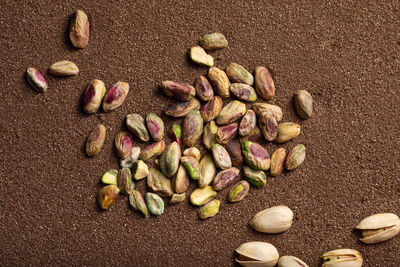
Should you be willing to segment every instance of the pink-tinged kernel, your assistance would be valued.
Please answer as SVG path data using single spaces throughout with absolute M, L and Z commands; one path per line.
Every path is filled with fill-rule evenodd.
M 118 82 L 112 86 L 106 93 L 103 103 L 103 110 L 106 112 L 117 109 L 119 107 L 123 104 L 129 92 L 129 84 L 124 82 Z
M 93 86 L 91 83 L 85 93 L 84 100 L 84 104 L 90 103 L 92 100 L 95 94 L 95 91 Z
M 256 143 L 252 143 L 254 144 L 251 144 L 250 149 L 251 154 L 252 154 L 256 157 L 262 159 L 269 159 L 269 155 L 267 151 L 260 145 Z
M 30 67 L 32 68 L 28 68 L 26 72 L 27 76 L 27 80 L 28 82 L 32 87 L 34 89 L 39 92 L 44 92 L 47 90 L 48 86 L 47 82 L 46 81 L 40 72 L 34 68 Z
M 109 104 L 116 100 L 121 94 L 121 92 L 118 87 L 119 86 L 115 85 L 113 87 L 109 89 L 109 93 L 108 91 L 105 98 L 105 103 Z

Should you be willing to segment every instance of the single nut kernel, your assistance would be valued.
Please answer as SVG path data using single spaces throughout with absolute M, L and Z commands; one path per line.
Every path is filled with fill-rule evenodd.
M 177 193 L 185 193 L 188 188 L 190 184 L 189 176 L 188 175 L 186 170 L 184 166 L 180 165 L 177 172 L 176 173 L 173 177 L 172 180 L 172 186 L 173 190 Z
M 277 206 L 268 208 L 259 212 L 250 220 L 249 225 L 257 231 L 265 233 L 280 233 L 290 228 L 292 224 L 293 217 L 293 213 L 291 209 L 286 206 Z
M 243 170 L 244 176 L 249 183 L 255 187 L 260 188 L 265 186 L 267 182 L 266 180 L 267 178 L 265 173 L 263 172 L 265 171 L 258 170 L 254 170 L 247 166 L 244 166 Z
M 253 87 L 244 83 L 234 83 L 230 85 L 230 92 L 238 98 L 245 101 L 252 102 L 256 101 L 257 99 L 257 95 Z
M 238 256 L 235 261 L 242 266 L 248 267 L 255 266 L 261 266 L 270 267 L 275 266 L 279 259 L 279 255 L 277 250 L 272 244 L 265 242 L 256 241 L 252 242 L 248 242 L 241 245 L 236 249 L 236 253 Z
M 181 150 L 179 144 L 176 142 L 172 142 L 174 143 L 169 144 L 162 154 L 159 162 L 160 168 L 164 175 L 168 177 L 172 177 L 178 170 L 180 162 L 181 156 Z
M 299 144 L 292 149 L 288 155 L 285 162 L 285 168 L 290 171 L 295 169 L 304 162 L 306 154 L 306 149 L 304 145 L 303 144 Z
M 86 14 L 81 10 L 76 10 L 71 20 L 69 37 L 73 46 L 79 48 L 83 48 L 87 46 L 89 39 L 89 33 L 90 27 L 89 20 Z
M 91 132 L 87 140 L 86 145 L 86 152 L 89 157 L 93 157 L 99 154 L 104 143 L 106 135 L 106 129 L 104 125 L 100 124 L 98 124 L 95 129 Z
M 97 112 L 100 106 L 104 96 L 106 92 L 105 83 L 99 80 L 94 80 L 92 81 L 91 81 L 85 92 L 84 98 L 83 101 L 83 110 L 88 114 L 93 114 Z
M 126 116 L 126 124 L 129 130 L 133 133 L 135 137 L 142 141 L 146 142 L 150 140 L 150 138 L 147 129 L 145 125 L 144 120 L 139 114 L 130 114 Z
M 99 194 L 98 192 L 97 200 L 99 207 L 105 210 L 109 209 L 115 202 L 119 194 L 119 190 L 117 186 L 113 185 L 107 185 L 100 189 Z
M 250 134 L 252 130 L 256 127 L 256 116 L 254 111 L 252 110 L 247 110 L 246 114 L 245 114 L 240 123 L 239 128 L 239 135 L 241 136 L 245 136 Z
M 57 76 L 68 76 L 75 75 L 79 73 L 79 70 L 75 63 L 71 62 L 72 61 L 62 60 L 64 61 L 60 61 L 53 64 L 49 67 L 49 72 L 54 75 Z
M 278 267 L 309 267 L 305 262 L 298 258 L 293 256 L 281 256 L 279 259 L 278 263 Z
M 141 150 L 140 147 L 136 146 L 134 147 L 132 147 L 130 155 L 125 159 L 122 160 L 121 158 L 120 163 L 120 167 L 123 168 L 132 168 L 134 164 L 138 159 L 140 155 Z
M 311 117 L 313 109 L 313 100 L 311 95 L 308 91 L 304 90 L 298 90 L 295 95 L 295 106 L 298 116 L 303 119 L 308 119 Z
M 186 116 L 183 122 L 183 139 L 182 137 L 183 142 L 186 146 L 191 147 L 195 145 L 201 137 L 201 136 L 203 132 L 203 120 L 198 110 L 191 110 Z
M 375 214 L 368 217 L 362 220 L 355 228 L 361 231 L 361 236 L 360 241 L 366 244 L 373 244 L 386 241 L 390 239 L 399 234 L 400 230 L 400 221 L 399 217 L 395 214 L 391 213 L 378 213 L 380 214 Z
M 179 145 L 182 145 L 182 129 L 180 125 L 173 125 L 171 128 L 170 132 L 169 130 L 169 135 L 171 136 L 172 140 L 178 142 Z
M 213 188 L 212 186 L 207 186 L 203 188 L 198 188 L 194 190 L 190 196 L 190 202 L 194 205 L 198 206 L 202 206 L 204 204 L 210 199 L 216 196 L 218 194 L 217 193 Z
M 149 113 L 146 118 L 146 122 L 147 128 L 150 134 L 154 141 L 161 141 L 164 137 L 164 123 L 162 119 L 160 117 L 153 113 Z
M 284 148 L 280 148 L 276 150 L 275 151 L 271 156 L 270 171 L 270 175 L 273 176 L 278 176 L 282 173 L 285 160 L 286 156 L 286 151 Z
M 203 143 L 207 149 L 211 150 L 213 145 L 217 143 L 216 140 L 216 134 L 218 130 L 218 127 L 214 121 L 210 121 L 212 122 L 207 123 L 205 127 L 204 128 L 203 139 Z
M 151 144 L 147 146 L 143 149 L 142 150 L 140 154 L 140 159 L 144 161 L 150 160 L 151 159 L 162 154 L 165 148 L 165 144 L 164 140 L 162 140 Z
M 200 103 L 196 98 L 192 98 L 191 100 L 184 102 L 169 104 L 165 107 L 163 111 L 165 115 L 171 116 L 174 117 L 183 117 L 187 115 L 191 110 L 199 110 L 200 108 Z
M 157 216 L 161 215 L 164 211 L 164 202 L 162 198 L 156 194 L 149 192 L 148 191 L 145 195 L 145 198 L 146 204 L 150 213 Z
M 346 266 L 357 267 L 361 267 L 363 264 L 363 260 L 361 254 L 357 250 L 349 249 L 339 249 L 331 251 L 330 251 L 326 253 L 321 257 L 322 259 L 322 263 L 321 267 L 341 267 Z
M 209 50 L 213 50 L 220 49 L 224 48 L 228 46 L 228 42 L 226 38 L 222 33 L 216 32 L 214 33 L 206 34 L 202 36 L 199 42 L 199 43 L 204 49 Z
M 124 82 L 116 82 L 106 93 L 103 102 L 103 108 L 104 112 L 108 112 L 116 109 L 121 106 L 124 102 L 129 92 L 129 84 Z
M 132 180 L 132 176 L 131 172 L 129 168 L 123 168 L 119 170 L 117 179 L 118 185 L 120 192 L 127 195 L 134 190 L 135 185 L 133 181 Z
M 224 71 L 216 67 L 211 67 L 208 72 L 207 76 L 212 86 L 218 95 L 223 98 L 227 98 L 230 97 L 230 93 L 229 88 L 231 83 L 230 82 L 228 77 Z
M 192 148 L 188 148 L 184 150 L 183 155 L 186 156 L 190 156 L 194 158 L 198 161 L 201 159 L 201 154 L 199 150 L 195 147 L 190 147 Z
M 257 103 L 253 103 L 252 107 L 258 117 L 262 112 L 267 111 L 271 112 L 275 118 L 277 122 L 281 121 L 283 116 L 283 115 L 282 111 L 280 107 L 276 105 L 266 103 L 262 103 L 261 102 Z
M 268 153 L 267 150 L 257 143 L 254 143 L 250 141 L 245 141 L 247 142 L 242 143 L 242 150 L 244 157 L 245 160 L 248 165 L 254 169 L 259 170 L 268 170 L 270 166 L 270 158 Z
M 198 46 L 193 46 L 195 47 L 190 48 L 189 55 L 191 59 L 193 62 L 202 66 L 205 66 L 210 67 L 214 66 L 214 58 L 210 55 L 208 55 L 202 47 Z
M 249 72 L 242 66 L 236 63 L 231 63 L 226 69 L 226 73 L 230 80 L 234 83 L 239 83 L 246 84 L 252 86 L 254 82 L 254 78 L 252 74 Z M 255 97 L 255 92 L 253 88 L 252 88 L 254 92 Z
M 275 118 L 271 112 L 267 111 L 263 111 L 259 116 L 259 123 L 261 131 L 263 134 L 266 140 L 271 141 L 275 140 L 278 134 L 278 124 Z
M 232 165 L 236 167 L 241 167 L 243 162 L 242 152 L 241 151 L 241 147 L 240 143 L 236 140 L 230 140 L 225 146 L 225 148 L 229 155 L 232 162 Z
M 194 180 L 198 180 L 200 176 L 200 168 L 199 163 L 195 158 L 188 156 L 183 156 L 181 159 L 181 163 L 185 168 L 190 177 Z
M 246 111 L 246 105 L 239 101 L 235 100 L 230 102 L 225 106 L 223 107 L 216 120 L 217 124 L 222 125 L 224 125 L 229 124 L 238 120 L 245 115 Z
M 28 68 L 26 72 L 26 76 L 27 80 L 31 87 L 37 91 L 38 92 L 44 92 L 46 91 L 48 87 L 48 83 L 47 82 L 42 75 L 37 69 L 31 67 L 29 68 Z
M 216 172 L 216 167 L 213 159 L 211 155 L 210 156 L 209 154 L 204 156 L 201 160 L 199 165 L 200 171 L 200 176 L 198 180 L 198 183 L 199 187 L 204 187 L 209 185 L 212 181 Z
M 182 202 L 186 199 L 186 193 L 183 193 L 179 194 L 173 194 L 169 202 L 169 204 L 176 204 Z
M 118 156 L 122 159 L 124 159 L 128 158 L 131 152 L 132 148 L 132 143 L 133 143 L 131 135 L 128 132 L 122 131 L 116 135 L 114 142 L 115 140 L 115 145 L 117 152 Z
M 201 110 L 201 115 L 205 123 L 213 120 L 219 115 L 222 108 L 222 104 L 223 104 L 221 97 L 217 96 L 215 96 L 207 102 L 203 107 Z
M 211 100 L 214 96 L 214 92 L 212 87 L 209 81 L 203 76 L 201 76 L 196 79 L 194 86 L 195 89 L 198 97 L 203 101 L 207 101 Z
M 118 181 L 117 175 L 118 177 L 118 171 L 114 169 L 110 169 L 102 175 L 101 180 L 102 183 L 110 185 L 115 185 L 116 187 L 118 183 L 117 179 Z
M 218 213 L 220 205 L 220 201 L 216 199 L 214 199 L 204 204 L 206 205 L 202 206 L 198 212 L 199 218 L 202 219 L 206 219 L 212 217 L 213 217 Z
M 247 141 L 250 141 L 258 143 L 259 141 L 260 143 L 263 138 L 263 136 L 259 127 L 257 126 L 255 126 L 253 130 L 247 135 L 240 138 L 239 140 L 242 144 L 243 143 Z
M 178 100 L 184 101 L 188 101 L 193 97 L 195 96 L 195 90 L 193 86 L 187 83 L 182 82 L 170 81 L 163 81 L 160 87 L 162 91 L 163 91 L 165 95 L 174 97 Z
M 129 195 L 129 202 L 131 206 L 135 211 L 139 211 L 140 212 L 144 215 L 145 219 L 149 218 L 150 216 L 147 206 L 144 199 L 142 195 L 139 191 L 135 190 L 133 190 Z
M 241 180 L 231 188 L 228 194 L 228 201 L 231 202 L 237 202 L 243 199 L 247 194 L 249 190 L 250 186 L 250 185 L 247 181 L 243 180 Z
M 264 99 L 269 100 L 273 98 L 275 94 L 275 85 L 270 73 L 267 68 L 260 66 L 259 66 L 255 68 L 255 87 L 258 95 L 259 95 L 264 98 Z
M 149 172 L 148 166 L 147 165 L 144 161 L 140 160 L 138 160 L 134 163 L 133 168 L 133 176 L 135 180 L 139 180 L 144 178 L 148 176 Z
M 236 136 L 238 129 L 238 123 L 231 123 L 231 124 L 219 127 L 218 132 L 217 130 L 217 135 L 216 139 L 218 143 L 223 145 L 226 144 Z
M 232 165 L 232 163 L 229 155 L 225 148 L 219 144 L 214 144 L 212 148 L 212 153 L 216 166 L 221 169 L 226 169 L 231 167 Z
M 154 168 L 149 168 L 149 173 L 147 177 L 147 184 L 150 189 L 162 197 L 168 197 L 172 196 L 173 192 L 172 187 L 171 180 L 165 177 L 163 173 L 158 170 Z
M 289 122 L 285 123 L 282 123 L 278 125 L 278 134 L 276 138 L 275 139 L 276 142 L 280 143 L 284 143 L 293 139 L 299 135 L 301 130 L 300 127 L 300 125 L 295 123 Z
M 233 167 L 226 169 L 219 172 L 215 177 L 213 182 L 213 186 L 214 190 L 219 191 L 220 191 L 230 184 L 239 177 L 239 174 L 240 170 L 234 167 Z

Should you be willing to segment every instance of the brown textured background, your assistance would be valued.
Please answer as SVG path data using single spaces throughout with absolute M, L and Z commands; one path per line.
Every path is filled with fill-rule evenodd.
M 345 247 L 359 249 L 365 260 L 365 266 L 400 266 L 400 237 L 375 245 L 362 245 L 352 228 L 363 218 L 376 212 L 392 212 L 400 214 L 399 147 L 400 143 L 399 132 L 400 5 L 398 1 L 103 1 L 16 1 L 2 0 L 0 10 L 1 114 L 0 165 L 1 169 L 0 198 L 0 265 L 124 265 L 147 266 L 234 266 L 234 249 L 244 242 L 255 240 L 270 242 L 278 248 L 280 255 L 297 255 L 312 266 L 317 266 L 320 255 L 329 250 Z M 224 68 L 231 62 L 237 62 L 252 71 L 258 64 L 271 68 L 277 89 L 277 96 L 273 101 L 284 109 L 284 121 L 300 122 L 293 111 L 292 96 L 297 89 L 308 89 L 314 97 L 315 111 L 312 119 L 302 122 L 302 134 L 295 140 L 284 145 L 288 149 L 301 142 L 307 146 L 307 159 L 300 169 L 269 180 L 265 189 L 251 189 L 249 194 L 240 204 L 225 203 L 226 190 L 218 195 L 223 201 L 220 213 L 212 219 L 201 221 L 197 219 L 197 210 L 187 202 L 167 207 L 163 216 L 146 220 L 129 208 L 127 198 L 122 196 L 109 212 L 99 212 L 95 202 L 101 174 L 108 169 L 119 167 L 113 147 L 113 137 L 123 126 L 123 119 L 126 114 L 136 112 L 144 115 L 152 110 L 160 114 L 160 107 L 171 100 L 158 93 L 157 84 L 164 79 L 176 79 L 192 82 L 207 69 L 189 64 L 186 54 L 189 47 L 195 45 L 201 35 L 215 31 L 223 32 L 229 41 L 229 48 L 212 53 L 218 66 Z M 80 109 L 81 97 L 91 79 L 101 79 L 109 86 L 118 80 L 130 82 L 131 90 L 124 105 L 113 113 L 85 116 Z M 288 205 L 295 213 L 294 223 L 290 230 L 278 235 L 264 235 L 251 230 L 247 224 L 252 215 L 264 208 L 281 204 Z M 73 49 L 67 40 L 68 18 L 76 8 L 84 9 L 91 19 L 91 35 L 88 47 L 82 50 Z M 103 122 L 108 130 L 106 142 L 100 155 L 93 159 L 86 158 L 82 148 L 88 135 L 98 122 Z M 45 70 L 53 63 L 63 59 L 73 60 L 81 70 L 78 76 L 69 78 L 54 78 Z M 31 66 L 38 68 L 49 82 L 49 90 L 44 94 L 35 93 L 24 81 L 24 71 Z M 269 143 L 266 147 L 271 154 L 277 146 Z M 145 187 L 143 181 L 136 185 L 143 194 Z

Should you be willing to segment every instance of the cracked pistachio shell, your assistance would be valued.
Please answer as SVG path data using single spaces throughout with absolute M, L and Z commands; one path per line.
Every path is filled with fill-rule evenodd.
M 230 97 L 230 93 L 229 88 L 231 83 L 230 82 L 228 77 L 224 71 L 216 67 L 211 67 L 208 72 L 207 77 L 211 84 L 214 89 L 219 96 L 225 99 L 226 98 Z
M 277 206 L 268 208 L 259 212 L 250 220 L 249 225 L 257 231 L 264 233 L 280 233 L 290 228 L 292 224 L 293 217 L 293 213 L 289 207 L 285 206 Z
M 171 180 L 164 176 L 164 174 L 158 170 L 154 168 L 149 168 L 149 173 L 147 177 L 147 184 L 150 189 L 162 197 L 168 197 L 172 196 L 173 192 L 172 187 Z
M 219 191 L 223 189 L 234 181 L 239 176 L 240 170 L 234 167 L 232 167 L 227 169 L 226 169 L 219 172 L 215 177 L 213 183 L 213 188 L 217 191 Z
M 147 165 L 144 161 L 140 160 L 137 160 L 133 165 L 133 177 L 135 180 L 139 180 L 144 178 L 148 176 L 149 172 L 148 166 Z
M 146 117 L 146 123 L 148 131 L 155 142 L 156 141 L 161 141 L 164 137 L 164 123 L 162 119 L 157 115 L 153 113 L 149 113 Z
M 167 146 L 167 147 L 163 152 L 161 156 L 159 164 L 160 166 L 161 171 L 168 177 L 172 177 L 177 171 L 179 167 L 181 156 L 181 150 L 179 144 L 176 142 L 174 142 Z
M 190 184 L 189 176 L 188 175 L 186 170 L 184 166 L 180 165 L 177 172 L 176 173 L 173 177 L 172 180 L 172 187 L 175 193 L 185 193 L 188 188 Z
M 338 249 L 326 253 L 321 257 L 323 262 L 321 267 L 361 267 L 363 263 L 363 260 L 361 255 L 357 250 L 351 249 Z
M 118 171 L 114 169 L 111 169 L 109 170 L 103 174 L 101 178 L 101 182 L 105 184 L 109 184 L 117 186 L 117 181 Z
M 106 129 L 104 125 L 102 124 L 98 124 L 95 128 L 90 134 L 87 140 L 86 145 L 86 152 L 89 157 L 93 157 L 97 155 L 98 155 L 101 150 L 105 140 L 106 134 Z
M 182 130 L 181 125 L 173 125 L 170 130 L 169 133 L 170 137 L 171 135 L 172 140 L 178 142 L 179 145 L 182 145 Z
M 233 166 L 237 167 L 241 167 L 243 163 L 243 158 L 241 150 L 241 146 L 239 142 L 236 140 L 230 140 L 225 146 L 225 148 L 229 155 Z
M 214 33 L 206 34 L 202 36 L 199 42 L 199 43 L 204 49 L 209 50 L 213 50 L 220 49 L 224 48 L 228 46 L 228 42 L 226 38 L 222 33 L 216 32 Z
M 271 141 L 275 140 L 278 134 L 278 124 L 275 118 L 271 112 L 267 111 L 263 111 L 259 116 L 259 123 L 261 131 L 263 134 L 266 140 Z
M 212 181 L 215 175 L 216 171 L 216 167 L 213 158 L 210 154 L 208 154 L 203 157 L 200 162 L 200 176 L 198 180 L 199 187 L 204 187 L 209 185 Z
M 83 110 L 88 114 L 93 114 L 97 112 L 102 102 L 104 96 L 106 92 L 106 90 L 104 82 L 100 80 L 94 80 L 92 81 L 91 81 L 86 90 L 84 95 L 83 102 Z
M 281 256 L 279 259 L 278 263 L 278 267 L 309 267 L 307 264 L 298 258 L 293 256 Z
M 399 234 L 400 230 L 400 221 L 399 217 L 395 214 L 391 213 L 378 213 L 380 214 L 375 214 L 368 217 L 362 220 L 355 228 L 361 230 L 361 236 L 360 241 L 367 244 L 372 244 L 376 243 L 383 242 L 390 239 Z
M 248 242 L 241 245 L 236 249 L 236 253 L 238 256 L 236 260 L 241 266 L 250 267 L 271 267 L 275 266 L 279 258 L 279 254 L 276 248 L 271 243 L 256 241 Z
M 283 148 L 279 148 L 272 154 L 270 164 L 270 175 L 273 176 L 277 176 L 281 174 L 282 173 L 285 160 L 286 156 L 286 150 Z
M 308 119 L 311 117 L 313 109 L 313 100 L 311 94 L 305 90 L 298 90 L 295 95 L 295 108 L 297 113 L 300 118 L 304 119 Z
M 218 213 L 220 205 L 220 201 L 216 199 L 214 199 L 204 204 L 206 205 L 202 206 L 198 212 L 199 218 L 202 219 L 206 219 L 212 217 L 213 217 Z
M 143 149 L 142 150 L 140 154 L 140 159 L 144 161 L 150 160 L 151 159 L 162 154 L 165 148 L 165 144 L 164 140 L 161 140 L 161 141 L 153 143 L 147 146 Z
M 263 138 L 263 136 L 259 127 L 256 125 L 252 131 L 247 135 L 242 137 L 239 139 L 240 143 L 243 143 L 247 141 L 257 142 L 261 142 L 261 141 Z
M 122 159 L 124 159 L 128 158 L 131 152 L 132 148 L 132 143 L 133 143 L 131 135 L 128 132 L 122 131 L 116 135 L 114 142 L 115 140 L 115 145 L 117 152 L 118 156 Z
M 69 35 L 72 45 L 77 48 L 83 48 L 87 46 L 89 40 L 90 26 L 89 20 L 85 12 L 81 10 L 76 10 L 73 16 L 72 17 L 70 26 Z
M 149 192 L 148 191 L 145 195 L 145 201 L 148 209 L 150 213 L 157 216 L 161 215 L 164 211 L 164 202 L 162 198 L 156 194 Z
M 62 60 L 53 64 L 49 67 L 49 73 L 50 73 L 56 76 L 69 76 L 76 75 L 79 73 L 79 69 L 76 64 L 70 61 L 66 60 Z
M 105 210 L 109 209 L 115 202 L 118 197 L 119 193 L 119 190 L 117 186 L 113 185 L 107 185 L 100 189 L 100 190 L 97 196 L 97 200 L 99 207 Z
M 245 178 L 250 182 L 250 184 L 258 188 L 264 187 L 265 186 L 267 182 L 266 180 L 267 178 L 265 173 L 263 172 L 265 171 L 258 170 L 254 170 L 247 166 L 244 166 L 243 170 Z
M 231 202 L 237 202 L 243 199 L 247 194 L 249 190 L 250 186 L 250 185 L 247 181 L 243 180 L 241 180 L 231 188 L 228 194 L 228 201 Z
M 124 82 L 117 82 L 109 88 L 105 95 L 103 102 L 103 108 L 104 112 L 106 112 L 114 110 L 121 106 L 124 102 L 129 92 L 130 88 L 128 83 Z
M 121 193 L 128 195 L 128 194 L 134 190 L 135 185 L 133 181 L 132 182 L 132 177 L 131 170 L 128 168 L 123 168 L 119 170 L 117 179 L 118 183 L 118 187 Z
M 281 109 L 279 106 L 271 104 L 259 102 L 260 103 L 254 103 L 252 106 L 252 107 L 258 117 L 263 111 L 269 111 L 275 118 L 277 122 L 281 121 L 283 117 L 283 114 Z
M 142 141 L 146 142 L 150 140 L 150 139 L 145 123 L 144 119 L 138 114 L 130 114 L 126 116 L 126 124 L 128 128 L 132 133 L 135 137 Z
M 276 138 L 275 139 L 276 142 L 280 143 L 284 143 L 293 139 L 299 135 L 300 133 L 300 125 L 295 123 L 289 122 L 285 123 L 282 123 L 278 125 L 278 134 Z
M 179 194 L 173 194 L 169 202 L 169 204 L 176 204 L 182 202 L 186 199 L 186 193 L 183 193 Z
M 231 123 L 231 124 L 219 127 L 219 130 L 218 128 L 216 139 L 218 143 L 224 145 L 226 144 L 236 136 L 238 129 L 238 123 Z
M 203 143 L 207 149 L 211 150 L 213 146 L 213 145 L 217 143 L 216 138 L 216 134 L 218 130 L 218 128 L 217 124 L 214 121 L 208 122 L 204 128 L 203 139 L 202 138 Z
M 217 124 L 222 125 L 230 124 L 231 123 L 236 121 L 245 115 L 246 111 L 246 105 L 239 101 L 235 100 L 230 102 L 225 106 L 224 106 L 219 114 L 216 119 Z
M 239 126 L 239 135 L 241 136 L 245 136 L 250 134 L 252 130 L 256 127 L 256 116 L 254 111 L 252 110 L 247 110 L 246 113 L 242 119 Z
M 140 147 L 136 146 L 134 147 L 132 147 L 130 155 L 125 159 L 123 161 L 121 158 L 120 163 L 120 167 L 123 168 L 132 168 L 135 162 L 138 160 L 140 153 L 141 150 Z
M 182 137 L 183 142 L 186 146 L 191 147 L 193 146 L 197 143 L 201 136 L 203 132 L 203 120 L 198 110 L 191 110 L 186 116 L 183 122 L 183 126 L 182 133 L 183 139 Z
M 199 150 L 195 147 L 191 147 L 186 149 L 185 149 L 183 153 L 184 156 L 189 156 L 195 158 L 198 162 L 201 158 L 201 154 Z
M 193 97 L 195 96 L 195 90 L 193 86 L 189 84 L 184 82 L 172 81 L 163 81 L 160 87 L 162 91 L 163 91 L 165 95 L 174 97 L 175 99 L 183 101 L 188 101 Z
M 249 85 L 242 83 L 234 83 L 230 85 L 230 92 L 238 98 L 245 101 L 252 102 L 256 101 L 257 99 L 257 95 L 254 89 L 254 88 Z
M 264 99 L 269 100 L 273 98 L 275 94 L 275 87 L 274 82 L 270 73 L 267 68 L 260 66 L 259 66 L 255 68 L 255 87 L 258 95 L 259 95 L 264 98 Z
M 165 107 L 163 111 L 165 115 L 171 116 L 174 117 L 183 117 L 187 115 L 191 110 L 199 110 L 200 108 L 200 102 L 195 98 L 193 98 L 189 100 L 190 101 L 175 103 L 169 104 Z
M 190 177 L 194 180 L 198 180 L 200 176 L 200 169 L 199 162 L 195 158 L 188 156 L 183 156 L 181 159 L 181 163 L 185 168 Z
M 204 49 L 202 47 L 198 46 L 193 46 L 195 47 L 191 47 L 189 51 L 189 55 L 192 61 L 197 64 L 203 66 L 210 67 L 214 66 L 214 58 L 210 55 L 208 55 Z
M 214 92 L 212 87 L 209 81 L 203 76 L 199 76 L 196 80 L 194 85 L 196 92 L 197 96 L 203 101 L 207 101 L 211 100 L 214 96 Z
M 142 213 L 145 218 L 146 219 L 150 217 L 150 215 L 146 204 L 144 199 L 142 195 L 139 191 L 135 190 L 133 190 L 133 191 L 129 193 L 129 202 L 132 208 L 136 211 L 138 211 Z
M 46 91 L 48 87 L 48 83 L 47 82 L 44 78 L 42 74 L 36 69 L 32 67 L 29 67 L 26 72 L 26 76 L 27 80 L 31 87 L 37 91 L 42 93 Z
M 194 205 L 198 206 L 202 206 L 204 204 L 210 199 L 216 196 L 218 194 L 217 193 L 213 188 L 212 186 L 207 186 L 203 188 L 198 188 L 194 190 L 190 196 L 190 202 Z
M 202 107 L 201 111 L 201 115 L 205 123 L 213 120 L 220 114 L 222 107 L 223 102 L 222 101 L 221 97 L 217 96 L 215 96 L 212 98 Z
M 231 167 L 232 165 L 232 163 L 230 157 L 228 153 L 224 147 L 218 144 L 214 144 L 212 148 L 212 153 L 216 166 L 221 169 L 226 169 Z
M 231 63 L 226 69 L 226 73 L 230 80 L 234 83 L 239 83 L 248 84 L 246 85 L 252 86 L 254 82 L 254 78 L 252 74 L 249 72 L 242 66 L 236 63 Z M 254 93 L 255 95 L 255 92 L 253 88 Z
M 290 171 L 295 169 L 304 162 L 306 154 L 306 149 L 304 145 L 303 144 L 299 144 L 292 149 L 288 155 L 285 162 L 285 168 Z
M 244 158 L 247 164 L 252 168 L 258 170 L 268 170 L 270 166 L 270 158 L 268 153 L 267 150 L 257 143 L 254 143 L 250 141 L 245 141 L 247 142 L 242 143 L 242 152 L 244 156 Z

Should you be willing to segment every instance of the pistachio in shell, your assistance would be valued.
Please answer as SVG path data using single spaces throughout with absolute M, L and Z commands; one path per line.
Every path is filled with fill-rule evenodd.
M 293 219 L 293 213 L 291 209 L 286 206 L 277 206 L 268 208 L 259 212 L 250 220 L 249 225 L 257 231 L 264 233 L 280 233 L 287 230 L 291 227 Z
M 361 255 L 357 250 L 351 249 L 339 249 L 331 251 L 330 251 L 326 253 L 321 257 L 322 259 L 322 263 L 321 267 L 342 267 L 346 266 L 351 267 L 361 267 L 363 263 L 363 260 Z
M 361 236 L 360 241 L 366 244 L 372 244 L 376 243 L 383 242 L 390 239 L 399 234 L 400 230 L 400 221 L 399 217 L 395 214 L 391 213 L 379 213 L 367 217 L 360 222 L 355 228 L 361 231 Z
M 257 143 L 254 143 L 250 141 L 245 141 L 247 142 L 242 143 L 242 152 L 244 156 L 244 158 L 247 164 L 254 169 L 259 170 L 268 170 L 270 166 L 270 158 L 268 153 L 267 150 Z
M 236 254 L 239 256 L 236 258 L 236 262 L 245 267 L 254 267 L 256 266 L 271 267 L 275 266 L 279 258 L 279 254 L 276 248 L 271 244 L 266 242 L 256 241 L 251 242 L 247 242 L 242 244 L 236 249 Z
M 278 263 L 278 267 L 309 267 L 305 262 L 298 258 L 293 256 L 281 256 L 279 259 Z

